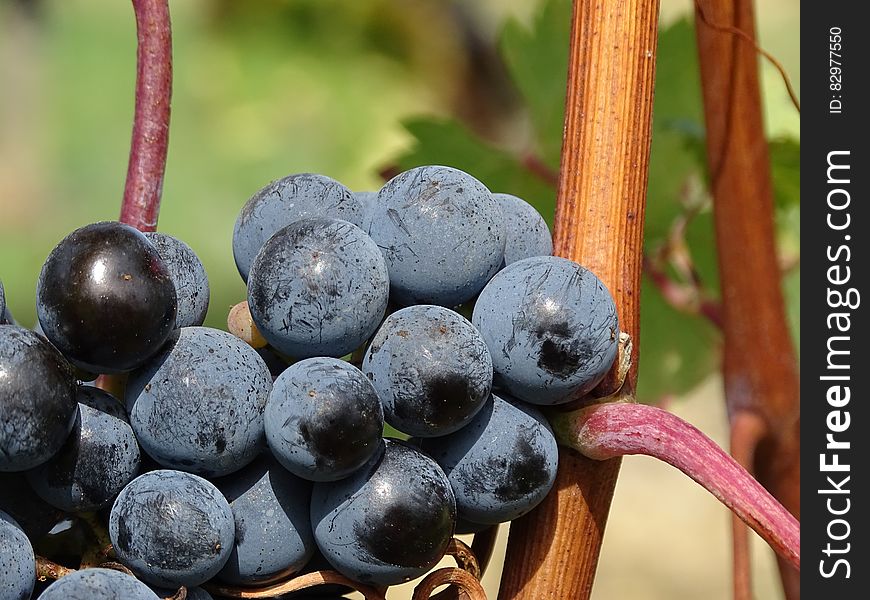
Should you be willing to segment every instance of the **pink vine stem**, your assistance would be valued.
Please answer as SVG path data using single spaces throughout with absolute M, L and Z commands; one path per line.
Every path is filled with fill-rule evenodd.
M 172 80 L 171 33 L 168 0 L 132 0 L 137 26 L 137 74 L 135 96 L 135 112 L 130 155 L 120 220 L 142 231 L 155 231 L 157 225 L 167 154 Z
M 591 406 L 572 413 L 557 415 L 552 420 L 561 442 L 596 460 L 604 460 L 625 455 L 640 454 L 657 458 L 675 467 L 700 484 L 761 536 L 780 556 L 800 570 L 800 526 L 798 521 L 760 484 L 726 452 L 695 427 L 669 412 L 652 406 L 629 403 L 608 403 Z

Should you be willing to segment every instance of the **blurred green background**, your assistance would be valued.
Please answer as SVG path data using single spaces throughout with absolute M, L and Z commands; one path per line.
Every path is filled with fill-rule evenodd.
M 224 328 L 227 309 L 244 298 L 245 288 L 235 269 L 231 247 L 232 226 L 242 203 L 267 182 L 294 172 L 312 171 L 330 175 L 356 190 L 378 190 L 386 172 L 427 163 L 449 164 L 471 172 L 494 190 L 525 196 L 552 223 L 555 190 L 539 173 L 559 167 L 570 2 L 566 0 L 479 0 L 475 2 L 424 0 L 258 0 L 189 0 L 172 2 L 175 72 L 169 156 L 159 228 L 186 241 L 200 256 L 210 277 L 212 296 L 207 325 Z M 24 326 L 33 326 L 35 284 L 42 262 L 56 243 L 72 229 L 94 221 L 117 218 L 127 166 L 135 74 L 135 24 L 128 0 L 0 0 L 0 274 L 13 315 Z M 647 277 L 643 290 L 641 396 L 647 402 L 682 401 L 668 405 L 691 413 L 698 422 L 710 417 L 707 433 L 721 432 L 723 410 L 716 383 L 720 336 L 698 312 L 699 301 L 716 301 L 716 267 L 704 163 L 700 93 L 689 0 L 663 0 L 645 248 L 661 272 L 688 298 L 680 307 L 668 304 Z M 799 344 L 799 118 L 774 67 L 760 61 L 777 199 L 777 223 L 789 315 Z M 760 43 L 783 63 L 799 93 L 799 3 L 795 0 L 757 1 Z M 690 578 L 663 576 L 646 598 L 729 597 L 727 546 L 705 535 L 701 547 L 709 552 Z M 652 571 L 620 580 L 605 547 L 597 597 L 638 597 Z M 652 529 L 626 533 L 637 554 Z M 716 535 L 723 535 L 728 522 L 718 507 L 711 512 Z M 676 507 L 675 519 L 706 512 L 686 506 Z M 692 492 L 685 488 L 676 496 L 684 503 Z M 698 560 L 703 551 L 683 550 Z M 692 398 L 703 399 L 694 414 Z M 632 485 L 628 472 L 619 485 Z

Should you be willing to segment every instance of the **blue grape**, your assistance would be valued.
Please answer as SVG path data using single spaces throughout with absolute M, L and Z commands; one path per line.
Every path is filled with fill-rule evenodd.
M 143 450 L 161 465 L 207 476 L 225 475 L 241 468 L 252 461 L 265 446 L 264 415 L 265 405 L 271 388 L 272 378 L 265 364 L 255 350 L 234 336 L 224 331 L 202 327 L 187 327 L 178 331 L 177 338 L 148 363 L 131 374 L 126 389 L 126 401 L 132 427 Z
M 256 325 L 268 342 L 282 353 L 298 358 L 317 356 L 342 356 L 354 350 L 373 334 L 385 312 L 389 293 L 389 280 L 384 259 L 373 241 L 358 227 L 345 221 L 325 218 L 300 220 L 279 231 L 268 240 L 254 261 L 248 282 L 248 298 L 250 311 Z
M 61 450 L 47 462 L 27 472 L 27 479 L 34 491 L 47 502 L 61 510 L 71 512 L 92 511 L 107 507 L 117 494 L 137 475 L 140 462 L 140 453 L 138 443 L 121 404 L 109 394 L 97 388 L 81 386 L 77 390 L 78 412 L 73 430 Z
M 288 366 L 288 362 L 272 348 L 268 345 L 261 348 L 256 348 L 257 352 L 263 360 L 270 372 L 274 381 Z
M 414 436 L 429 437 L 449 434 L 467 424 L 483 405 L 491 392 L 493 373 L 492 363 L 486 344 L 470 322 L 456 312 L 439 306 L 418 305 L 405 308 L 389 315 L 374 337 L 364 357 L 362 370 L 371 380 L 383 403 L 386 421 L 398 430 Z
M 146 232 L 145 236 L 156 248 L 168 271 L 175 288 L 177 301 L 177 310 L 175 324 L 176 328 L 202 325 L 205 320 L 209 304 L 210 292 L 207 274 L 200 260 L 191 248 L 185 242 L 161 232 Z
M 366 217 L 363 227 L 382 250 L 389 270 L 392 299 L 401 305 L 434 304 L 451 307 L 475 297 L 503 263 L 506 237 L 504 222 L 501 210 L 488 189 L 472 176 L 453 168 L 441 166 L 425 166 L 404 172 L 390 180 L 380 191 L 374 208 Z
M 363 468 L 347 478 L 334 482 L 315 484 L 312 497 L 311 516 L 316 541 L 322 553 L 337 570 L 349 578 L 369 584 L 391 585 L 407 581 L 424 574 L 442 558 L 455 529 L 456 509 L 454 496 L 446 476 L 433 460 L 410 446 L 396 440 L 385 439 L 381 449 Z
M 186 600 L 214 600 L 214 598 L 206 591 L 200 587 L 186 587 Z M 150 588 L 162 599 L 175 597 L 179 589 L 170 589 L 155 587 Z
M 55 348 L 36 333 L 13 325 L 0 325 L 0 446 L 0 471 L 24 471 L 47 461 L 61 448 L 73 426 L 76 413 L 75 382 L 69 365 Z
M 273 182 L 258 191 L 243 207 L 236 221 L 233 234 L 233 251 L 237 267 L 243 279 L 247 281 L 252 264 L 261 247 L 274 233 L 293 222 L 310 217 L 331 217 L 344 220 L 360 226 L 362 222 L 363 208 L 359 201 L 350 190 L 340 183 L 326 176 L 308 173 L 302 173 L 288 176 Z
M 35 493 L 27 481 L 25 472 L 8 473 L 0 471 L 0 510 L 6 513 L 18 523 L 30 539 L 39 539 L 49 532 L 63 516 L 61 512 L 44 501 Z
M 306 479 L 316 481 L 332 481 L 346 476 L 363 466 L 379 447 L 384 423 L 383 410 L 377 393 L 371 383 L 359 369 L 344 361 L 332 358 L 318 357 L 300 361 L 289 367 L 275 380 L 266 409 L 266 432 L 268 444 L 276 458 L 291 472 Z
M 163 587 L 199 585 L 215 576 L 227 561 L 234 545 L 235 525 L 231 509 L 225 498 L 213 484 L 193 474 L 168 470 L 157 470 L 141 475 L 132 481 L 118 496 L 111 510 L 109 521 L 109 534 L 119 560 L 150 584 Z
M 423 451 L 431 455 L 445 471 L 455 494 L 459 516 L 466 521 L 483 524 L 493 524 L 512 520 L 527 513 L 543 500 L 554 484 L 558 463 L 558 446 L 552 431 L 542 414 L 536 409 L 492 395 L 491 400 L 466 428 L 447 436 L 422 440 L 421 445 Z
M 21 528 L 9 515 L 0 510 L 0 597 L 4 600 L 29 600 L 36 580 L 36 567 L 34 551 L 29 540 Z
M 236 540 L 228 561 L 217 577 L 231 584 L 251 585 L 268 583 L 284 575 L 299 571 L 312 556 L 316 548 L 310 522 L 311 483 L 289 473 L 267 454 L 241 471 L 214 481 L 229 502 L 235 519 Z
M 39 596 L 39 600 L 159 600 L 161 599 L 143 583 L 135 578 L 120 571 L 106 568 L 88 568 L 69 574 L 54 582 Z
M 491 354 L 497 383 L 522 401 L 543 405 L 561 404 L 581 397 L 591 391 L 605 376 L 617 355 L 619 328 L 615 303 L 606 287 L 594 274 L 573 261 L 557 257 L 534 257 L 511 264 L 497 274 L 481 293 L 474 307 L 472 321 L 484 338 Z
M 553 248 L 552 238 L 546 222 L 540 214 L 533 206 L 517 196 L 503 193 L 494 193 L 493 196 L 503 211 L 506 229 L 505 266 L 526 258 L 538 256 L 552 256 Z
M 37 285 L 37 316 L 47 339 L 78 367 L 91 372 L 111 373 L 126 372 L 138 366 L 159 350 L 173 330 L 177 307 L 175 289 L 166 266 L 155 248 L 142 233 L 130 226 L 116 222 L 99 222 L 77 229 L 56 245 L 43 265 Z
M 377 204 L 377 200 L 378 192 L 366 191 L 354 192 L 355 197 L 360 203 L 362 207 L 362 215 L 361 224 L 366 221 L 367 215 L 371 214 Z
M 481 533 L 493 526 L 490 524 L 481 524 L 472 522 L 459 516 L 458 515 L 455 535 L 464 535 Z M 458 499 L 457 501 L 457 512 L 459 512 Z

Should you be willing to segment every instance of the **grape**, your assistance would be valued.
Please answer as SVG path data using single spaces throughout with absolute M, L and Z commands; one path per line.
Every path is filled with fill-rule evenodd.
M 137 474 L 140 462 L 139 447 L 122 406 L 111 395 L 97 388 L 81 386 L 77 390 L 78 412 L 73 430 L 62 448 L 53 458 L 27 473 L 28 482 L 42 499 L 61 510 L 70 512 L 93 511 L 106 507 L 114 498 Z
M 84 370 L 70 363 L 74 379 L 80 382 L 94 382 L 98 376 L 98 374 Z M 50 344 L 52 344 L 45 335 L 43 330 L 38 320 L 37 320 L 32 329 L 37 334 Z
M 360 471 L 340 481 L 314 484 L 311 508 L 312 523 L 317 544 L 329 562 L 339 571 L 351 579 L 375 585 L 391 585 L 407 581 L 425 573 L 443 557 L 455 527 L 456 509 L 454 496 L 445 474 L 431 458 L 397 440 L 386 439 L 380 450 Z
M 481 533 L 493 526 L 489 524 L 481 524 L 472 522 L 465 519 L 458 515 L 455 535 L 463 535 Z
M 404 172 L 390 180 L 380 191 L 372 212 L 366 216 L 363 226 L 381 249 L 387 262 L 393 299 L 401 305 L 436 304 L 451 307 L 472 299 L 503 264 L 506 236 L 501 210 L 486 187 L 470 175 L 453 168 L 441 166 L 425 166 Z
M 135 578 L 120 571 L 104 568 L 88 568 L 65 576 L 53 583 L 39 596 L 39 600 L 159 600 L 158 596 L 144 584 Z
M 62 515 L 57 509 L 48 504 L 36 494 L 26 480 L 25 472 L 8 473 L 0 471 L 0 511 L 5 512 L 17 522 L 30 539 L 38 539 L 48 533 L 60 519 Z
M 214 598 L 206 591 L 199 587 L 186 587 L 186 600 L 214 600 Z M 152 589 L 161 599 L 166 598 L 172 598 L 178 591 L 178 589 L 170 589 L 153 587 Z
M 506 193 L 496 193 L 492 195 L 498 203 L 504 214 L 506 230 L 505 265 L 530 257 L 552 255 L 553 249 L 552 238 L 546 222 L 534 207 L 521 198 Z
M 167 268 L 154 247 L 141 232 L 127 225 L 116 222 L 100 222 L 83 227 L 68 235 L 53 249 L 42 268 L 37 285 L 37 316 L 48 340 L 76 365 L 91 372 L 116 373 L 130 370 L 143 363 L 161 347 L 172 331 L 176 316 L 176 299 L 174 286 Z
M 332 217 L 361 225 L 363 210 L 359 201 L 350 190 L 340 183 L 326 176 L 308 173 L 287 176 L 271 183 L 257 192 L 243 207 L 235 224 L 233 235 L 233 251 L 237 267 L 242 278 L 247 281 L 255 257 L 265 242 L 278 230 L 298 220 L 313 217 Z
M 256 349 L 257 352 L 264 361 L 274 381 L 288 366 L 288 362 L 269 346 L 264 346 L 264 347 Z
M 493 375 L 492 363 L 486 344 L 470 322 L 456 312 L 439 306 L 418 305 L 405 308 L 390 315 L 378 331 L 364 357 L 363 370 L 372 381 L 383 403 L 386 421 L 395 428 L 410 435 L 425 437 L 444 435 L 459 429 L 471 420 L 490 395 Z
M 468 426 L 448 436 L 422 440 L 421 445 L 423 451 L 431 455 L 447 474 L 456 498 L 458 513 L 464 520 L 482 524 L 493 524 L 515 519 L 528 512 L 544 499 L 554 483 L 558 462 L 558 447 L 553 433 L 542 414 L 536 409 L 492 395 L 491 399 Z
M 511 264 L 497 274 L 481 293 L 474 307 L 472 321 L 484 338 L 491 354 L 496 375 L 496 384 L 505 387 L 511 394 L 524 401 L 544 405 L 561 404 L 581 397 L 593 389 L 605 376 L 617 355 L 619 328 L 615 304 L 605 285 L 592 273 L 575 262 L 560 257 L 534 257 Z
M 219 578 L 231 584 L 251 585 L 268 583 L 286 574 L 299 571 L 308 561 L 316 549 L 310 522 L 310 506 L 311 484 L 287 472 L 267 454 L 243 470 L 214 482 L 230 504 L 235 520 L 236 540 L 228 561 L 219 574 Z
M 0 510 L 0 597 L 4 600 L 28 600 L 31 596 L 36 580 L 36 567 L 34 551 L 30 542 L 20 526 L 8 515 Z
M 214 485 L 193 474 L 168 470 L 157 470 L 142 475 L 133 480 L 119 495 L 112 507 L 109 522 L 109 534 L 119 560 L 150 584 L 165 587 L 198 585 L 212 578 L 226 564 L 234 543 L 235 527 L 232 512 L 226 500 Z
M 177 308 L 175 328 L 202 325 L 205 320 L 209 304 L 210 294 L 208 278 L 202 263 L 194 252 L 185 242 L 164 233 L 146 231 L 145 235 L 156 248 L 164 262 L 171 278 L 176 292 Z
M 177 338 L 166 346 L 160 354 L 131 374 L 126 389 L 126 401 L 132 427 L 143 450 L 163 466 L 210 476 L 225 475 L 241 468 L 252 461 L 265 446 L 264 412 L 272 380 L 266 365 L 254 349 L 227 332 L 203 327 L 187 327 L 178 330 Z
M 0 446 L 0 471 L 23 471 L 34 467 L 48 460 L 60 449 L 73 426 L 76 412 L 75 383 L 70 367 L 54 347 L 34 332 L 12 325 L 0 325 Z
M 355 192 L 354 194 L 356 198 L 360 203 L 362 207 L 362 217 L 360 225 L 364 222 L 367 216 L 371 214 L 377 204 L 377 198 L 378 192 L 366 191 L 362 191 L 360 192 Z
M 299 220 L 279 231 L 268 240 L 254 261 L 248 282 L 248 298 L 251 315 L 261 333 L 280 352 L 299 358 L 318 356 L 342 356 L 354 350 L 373 334 L 386 310 L 389 288 L 387 269 L 382 255 L 372 240 L 359 228 L 345 221 L 325 218 Z
M 315 481 L 332 481 L 346 476 L 363 466 L 379 447 L 384 423 L 383 410 L 377 393 L 369 380 L 353 365 L 339 359 L 319 357 L 301 361 L 287 368 L 275 381 L 266 409 L 266 433 L 268 443 L 273 453 L 285 468 L 303 478 Z

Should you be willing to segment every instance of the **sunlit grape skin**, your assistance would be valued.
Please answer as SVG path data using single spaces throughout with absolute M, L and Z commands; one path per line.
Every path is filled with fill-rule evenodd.
M 85 226 L 72 232 L 55 247 L 44 264 L 38 280 L 37 295 L 37 315 L 46 337 L 70 360 L 79 367 L 92 372 L 115 373 L 128 371 L 141 364 L 158 350 L 173 330 L 177 311 L 175 288 L 169 273 L 156 248 L 136 229 L 118 222 L 101 222 Z

